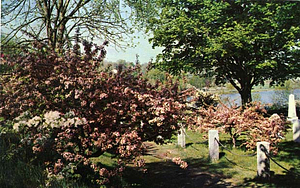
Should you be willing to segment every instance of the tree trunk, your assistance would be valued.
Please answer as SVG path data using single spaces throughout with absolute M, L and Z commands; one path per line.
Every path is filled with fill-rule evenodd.
M 252 98 L 251 91 L 252 87 L 243 87 L 245 88 L 241 88 L 241 90 L 239 92 L 241 96 L 241 101 L 243 106 L 244 106 L 248 103 L 252 102 Z
M 234 149 L 236 146 L 236 134 L 233 134 L 232 131 L 234 127 L 234 125 L 231 125 L 229 129 L 229 132 L 233 146 Z
M 251 79 L 244 79 L 238 83 L 241 85 L 236 84 L 234 80 L 232 79 L 228 79 L 230 82 L 239 93 L 241 96 L 242 107 L 243 106 L 244 106 L 248 103 L 252 102 L 252 98 L 251 91 L 253 84 L 251 84 L 249 80 Z
M 233 148 L 236 148 L 236 138 L 237 137 L 233 136 L 232 137 Z

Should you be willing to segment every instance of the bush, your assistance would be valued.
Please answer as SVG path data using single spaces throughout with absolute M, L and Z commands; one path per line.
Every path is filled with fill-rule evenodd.
M 17 145 L 21 141 L 20 136 L 10 129 L 5 128 L 5 126 L 1 126 L 0 143 L 0 187 L 16 187 L 14 188 L 38 187 L 43 184 L 44 184 L 46 179 L 46 175 L 42 167 L 38 165 L 34 165 L 31 162 L 31 158 L 28 158 L 28 154 L 26 149 L 22 148 Z
M 18 66 L 14 71 L 12 76 L 3 79 L 3 98 L 0 102 L 0 116 L 4 117 L 3 122 L 15 119 L 15 127 L 23 137 L 22 143 L 18 143 L 20 147 L 28 148 L 33 160 L 44 164 L 48 174 L 57 178 L 73 179 L 83 181 L 92 185 L 96 183 L 102 184 L 107 183 L 110 177 L 120 174 L 128 163 L 134 163 L 138 166 L 143 166 L 142 154 L 144 149 L 143 141 L 154 141 L 158 143 L 162 143 L 173 135 L 179 127 L 177 122 L 185 118 L 186 97 L 189 93 L 180 91 L 177 83 L 170 80 L 163 84 L 150 85 L 142 76 L 138 67 L 132 67 L 114 74 L 110 72 L 99 72 L 99 66 L 106 53 L 104 47 L 106 43 L 100 46 L 84 42 L 85 54 L 80 53 L 78 44 L 74 46 L 74 50 L 67 53 L 62 57 L 53 52 L 31 52 L 14 63 Z M 93 163 L 92 159 L 100 156 L 106 153 L 111 153 L 116 160 L 118 165 L 110 169 L 99 163 Z M 70 123 L 66 117 L 70 112 L 74 118 L 82 120 L 83 124 Z M 28 117 L 16 118 L 21 114 L 27 112 Z M 46 49 L 42 46 L 37 46 L 41 49 Z
M 285 121 L 279 115 L 275 114 L 270 117 L 265 117 L 267 116 L 266 111 L 263 106 L 259 103 L 252 103 L 245 107 L 228 107 L 223 104 L 221 104 L 215 107 L 211 105 L 209 109 L 201 108 L 194 112 L 194 117 L 189 128 L 198 131 L 203 132 L 207 132 L 211 129 L 217 129 L 221 132 L 229 134 L 231 138 L 234 147 L 236 146 L 237 140 L 241 135 L 247 136 L 242 145 L 251 150 L 254 150 L 256 146 L 256 142 L 263 141 L 270 142 L 270 147 L 273 153 L 277 153 L 277 145 L 285 134 Z
M 202 91 L 195 88 L 191 88 L 192 94 L 189 98 L 189 106 L 195 108 L 208 108 L 211 106 L 217 106 L 220 101 L 220 99 L 218 95 L 207 92 Z

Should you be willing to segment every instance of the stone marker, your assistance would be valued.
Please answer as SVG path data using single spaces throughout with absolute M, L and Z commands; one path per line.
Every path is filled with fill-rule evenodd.
M 289 96 L 289 101 L 288 114 L 288 118 L 292 118 L 290 119 L 297 117 L 296 110 L 296 106 L 294 96 L 295 95 L 291 94 Z
M 178 132 L 178 145 L 182 147 L 183 148 L 184 148 L 186 144 L 185 139 L 185 128 L 184 128 L 181 126 L 180 130 Z
M 291 94 L 289 96 L 289 102 L 288 115 L 288 119 L 286 120 L 291 121 L 291 122 L 293 126 L 293 138 L 294 142 L 300 143 L 300 125 L 299 120 L 296 113 L 296 106 L 294 96 L 295 95 Z
M 214 161 L 219 160 L 219 145 L 217 141 L 216 140 L 216 139 L 219 140 L 218 131 L 219 130 L 209 130 L 209 154 L 211 161 Z
M 297 117 L 293 119 L 288 119 L 292 122 L 293 126 L 293 141 L 299 143 L 300 143 L 300 123 L 298 118 Z
M 266 154 L 264 153 L 267 152 L 268 154 L 269 150 L 269 145 L 271 145 L 267 142 L 258 142 L 257 145 L 257 175 L 259 179 L 269 179 L 270 177 L 270 161 Z

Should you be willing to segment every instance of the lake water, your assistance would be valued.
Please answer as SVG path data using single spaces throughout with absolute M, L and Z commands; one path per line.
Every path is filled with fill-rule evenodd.
M 287 105 L 288 103 L 289 94 L 294 94 L 295 96 L 295 100 L 300 100 L 300 89 L 295 89 L 293 90 L 272 90 L 256 92 L 252 92 L 252 100 L 255 101 L 259 101 L 264 104 L 274 104 Z M 221 95 L 221 101 L 225 103 L 226 104 L 234 104 L 241 105 L 241 98 L 239 93 L 234 93 L 230 94 L 225 94 Z

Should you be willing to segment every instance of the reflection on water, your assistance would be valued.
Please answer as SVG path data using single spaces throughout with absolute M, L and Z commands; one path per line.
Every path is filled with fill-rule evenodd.
M 289 94 L 294 94 L 295 96 L 295 100 L 300 100 L 300 89 L 295 89 L 293 90 L 272 90 L 256 92 L 252 92 L 252 97 L 253 101 L 259 101 L 264 104 L 271 104 L 286 105 L 288 104 Z M 225 103 L 226 104 L 231 104 L 231 105 L 235 104 L 239 106 L 240 104 L 241 106 L 241 98 L 239 93 L 235 93 L 231 94 L 225 94 L 221 95 L 221 101 Z

